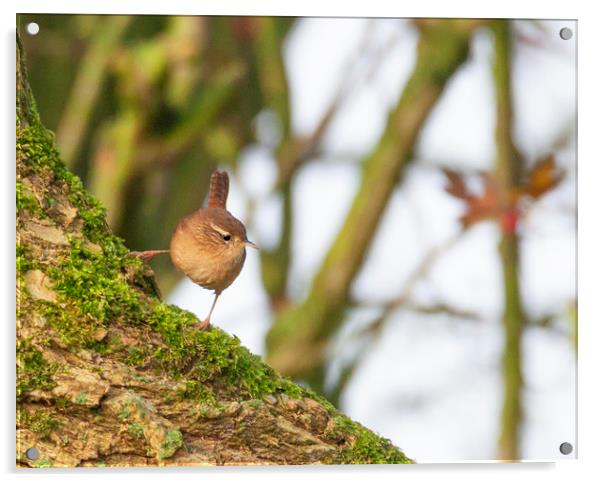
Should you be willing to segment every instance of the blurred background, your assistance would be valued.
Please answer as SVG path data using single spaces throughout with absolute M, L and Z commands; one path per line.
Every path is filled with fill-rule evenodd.
M 389 438 L 419 462 L 507 459 L 549 460 L 576 456 L 559 453 L 561 442 L 576 443 L 576 63 L 576 21 L 506 21 L 233 17 L 22 15 L 18 17 L 32 86 L 44 124 L 55 132 L 63 160 L 106 206 L 111 227 L 133 250 L 164 249 L 178 220 L 204 204 L 211 172 L 219 166 L 231 173 L 230 211 L 244 222 L 261 252 L 249 252 L 243 273 L 221 298 L 211 319 L 283 373 L 323 394 L 348 415 Z M 167 258 L 151 261 L 165 299 L 204 318 L 213 294 L 179 277 Z M 40 28 L 34 36 L 27 26 L 34 21 Z

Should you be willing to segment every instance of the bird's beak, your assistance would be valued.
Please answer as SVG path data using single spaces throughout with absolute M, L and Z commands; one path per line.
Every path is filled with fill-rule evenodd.
M 259 247 L 254 243 L 248 240 L 245 240 L 245 245 L 249 247 L 251 247 L 255 249 L 259 250 Z

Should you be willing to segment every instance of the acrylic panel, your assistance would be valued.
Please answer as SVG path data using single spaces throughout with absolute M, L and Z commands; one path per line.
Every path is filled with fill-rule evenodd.
M 16 150 L 17 244 L 17 467 L 74 467 L 295 464 L 394 464 L 469 461 L 550 461 L 576 457 L 577 294 L 576 289 L 576 20 L 521 20 L 18 14 L 17 18 Z

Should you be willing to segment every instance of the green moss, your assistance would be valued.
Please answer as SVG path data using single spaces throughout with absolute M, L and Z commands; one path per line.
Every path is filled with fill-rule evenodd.
M 334 419 L 334 427 L 328 435 L 329 439 L 338 442 L 351 440 L 350 445 L 342 450 L 341 454 L 331 460 L 327 460 L 328 463 L 345 464 L 410 464 L 414 462 L 407 457 L 387 439 L 376 434 L 338 412 L 331 406 L 333 411 L 332 415 Z
M 147 408 L 140 397 L 136 395 L 133 395 L 132 398 L 133 402 L 136 404 L 136 408 L 139 414 L 144 418 L 148 417 L 148 412 Z
M 30 464 L 32 467 L 39 468 L 52 468 L 54 465 L 53 461 L 49 459 L 40 459 L 35 461 L 34 461 Z
M 387 439 L 377 435 L 365 428 L 360 426 L 358 430 L 356 425 L 355 442 L 348 448 L 343 450 L 341 462 L 347 464 L 408 464 L 413 462 L 401 452 Z
M 182 446 L 183 441 L 183 437 L 180 431 L 176 429 L 168 429 L 163 442 L 157 455 L 160 460 L 167 458 L 172 456 L 178 448 Z
M 341 443 L 351 440 L 349 446 L 343 449 L 341 453 L 331 460 L 325 460 L 325 463 L 346 464 L 408 464 L 415 463 L 388 440 L 371 431 L 337 411 L 331 403 L 319 396 L 312 397 L 322 404 L 333 418 L 333 427 L 327 435 L 328 439 L 336 443 Z
M 121 240 L 110 233 L 105 220 L 105 210 L 96 199 L 86 193 L 79 178 L 68 171 L 60 159 L 55 144 L 53 135 L 40 124 L 38 117 L 34 115 L 27 126 L 17 126 L 17 156 L 23 169 L 37 173 L 40 177 L 66 183 L 70 191 L 68 198 L 78 211 L 78 215 L 83 221 L 83 231 L 87 239 L 101 246 L 103 253 L 94 253 L 86 248 L 86 244 L 80 240 L 72 240 L 70 255 L 58 262 L 48 273 L 55 285 L 55 289 L 60 295 L 59 304 L 48 304 L 43 310 L 53 328 L 60 333 L 62 343 L 72 346 L 85 346 L 92 343 L 94 332 L 110 320 L 126 316 L 138 321 L 144 318 L 144 311 L 137 292 L 128 283 L 123 273 L 126 268 L 135 265 L 140 269 L 141 263 L 137 260 L 125 257 L 128 251 Z M 20 275 L 36 265 L 29 256 L 26 246 L 17 246 L 17 268 Z M 17 187 L 17 204 L 24 209 L 40 209 L 35 199 L 23 195 L 21 183 Z
M 215 328 L 207 331 L 200 331 L 194 327 L 199 322 L 191 313 L 176 307 L 163 304 L 156 304 L 149 319 L 149 324 L 161 334 L 166 347 L 157 350 L 156 357 L 166 368 L 177 375 L 187 370 L 186 377 L 201 384 L 209 382 L 222 388 L 221 398 L 258 399 L 267 394 L 283 393 L 298 399 L 308 392 L 280 375 L 263 363 L 260 357 L 251 353 L 240 345 L 240 341 Z M 188 393 L 195 392 L 206 402 L 207 391 L 192 383 L 187 387 Z
M 28 270 L 39 268 L 39 263 L 33 259 L 27 247 L 19 243 L 16 247 L 16 272 L 18 277 L 22 277 Z
M 143 425 L 137 422 L 134 422 L 128 426 L 128 432 L 132 435 L 137 438 L 144 438 L 144 429 Z
M 36 173 L 42 177 L 61 181 L 69 186 L 70 193 L 68 199 L 78 211 L 78 216 L 83 220 L 83 232 L 90 241 L 100 244 L 105 252 L 126 254 L 127 250 L 122 240 L 111 233 L 106 222 L 106 210 L 96 198 L 86 192 L 79 177 L 69 172 L 60 158 L 55 142 L 54 135 L 39 123 L 35 122 L 17 129 L 17 156 L 28 170 Z M 21 199 L 18 197 L 21 189 L 17 188 L 17 202 L 23 203 L 24 207 L 35 208 L 34 203 L 41 210 L 37 201 L 21 194 Z M 46 216 L 42 210 L 42 215 Z
M 80 315 L 69 303 L 63 306 L 54 303 L 42 302 L 38 302 L 42 305 L 39 309 L 50 325 L 58 334 L 62 343 L 71 346 L 84 346 L 91 340 L 95 331 L 102 326 L 102 325 L 92 318 Z
M 118 415 L 118 419 L 121 421 L 124 421 L 129 417 L 131 409 L 132 400 L 128 399 L 126 402 L 121 405 Z
M 16 144 L 17 156 L 25 166 L 33 172 L 43 175 L 56 170 L 56 173 L 60 175 L 66 171 L 65 165 L 61 162 L 54 142 L 54 137 L 51 131 L 47 130 L 38 121 L 24 126 L 17 124 L 17 137 Z
M 22 210 L 27 211 L 39 217 L 47 218 L 48 217 L 39 204 L 36 198 L 23 192 L 23 186 L 21 182 L 16 182 L 16 203 L 17 213 Z
M 20 399 L 26 394 L 35 389 L 50 390 L 56 385 L 52 378 L 58 367 L 56 364 L 47 362 L 40 351 L 38 350 L 26 340 L 18 340 L 17 343 L 17 398 Z
M 72 346 L 91 348 L 101 352 L 108 350 L 117 351 L 120 345 L 95 342 L 94 335 L 99 329 L 108 326 L 111 322 L 122 321 L 129 323 L 140 323 L 144 320 L 148 310 L 141 300 L 140 293 L 128 283 L 124 271 L 131 261 L 119 252 L 106 252 L 99 254 L 90 252 L 80 240 L 72 240 L 72 249 L 67 257 L 48 270 L 48 275 L 52 279 L 54 290 L 59 294 L 59 304 L 47 303 L 44 311 L 51 325 L 60 335 L 63 343 Z
M 106 241 L 109 233 L 106 222 L 106 210 L 96 198 L 82 194 L 83 187 L 79 178 L 73 176 L 69 181 L 72 190 L 69 199 L 73 205 L 80 208 L 79 215 L 84 222 L 84 233 L 93 241 Z M 123 246 L 120 242 L 119 245 Z
M 124 264 L 123 253 L 108 253 L 96 254 L 90 251 L 78 240 L 73 240 L 70 255 L 56 267 L 49 270 L 49 274 L 54 282 L 54 289 L 66 299 L 75 300 L 81 312 L 103 322 L 123 317 L 129 317 L 131 321 L 140 321 L 144 315 L 139 295 L 128 283 L 121 271 Z
M 25 416 L 23 421 L 24 425 L 44 439 L 48 437 L 52 432 L 58 429 L 61 425 L 60 421 L 53 416 L 51 412 L 43 411 L 37 411 L 32 414 L 28 414 Z
M 123 361 L 128 365 L 133 366 L 137 366 L 141 365 L 144 361 L 146 359 L 147 355 L 146 351 L 138 347 L 129 347 L 127 350 L 127 355 Z
M 202 383 L 195 380 L 186 380 L 184 383 L 184 387 L 178 390 L 177 394 L 180 399 L 186 399 L 193 400 L 200 403 L 215 406 L 217 402 L 214 392 L 209 387 Z
M 87 395 L 86 391 L 85 391 L 81 390 L 83 391 L 78 392 L 74 400 L 74 403 L 80 405 L 85 405 L 87 402 Z
M 196 354 L 195 345 L 195 341 L 184 332 L 190 332 L 192 327 L 199 321 L 189 312 L 176 307 L 163 304 L 155 304 L 152 308 L 148 321 L 149 326 L 161 334 L 166 347 L 158 350 L 155 356 L 168 367 L 177 368 L 178 365 L 185 365 L 189 364 Z
M 85 347 L 105 356 L 121 352 L 124 347 L 121 338 L 118 336 L 111 336 L 103 339 L 99 341 L 89 341 L 85 343 Z

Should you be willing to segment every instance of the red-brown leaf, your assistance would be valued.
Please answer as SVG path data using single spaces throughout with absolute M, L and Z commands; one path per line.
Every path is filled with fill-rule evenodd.
M 553 155 L 549 155 L 536 163 L 529 173 L 527 181 L 524 187 L 521 189 L 522 193 L 531 197 L 537 199 L 558 185 L 564 177 L 565 173 L 561 170 L 557 168 L 554 156 Z
M 459 199 L 466 200 L 472 197 L 468 190 L 464 181 L 461 175 L 454 171 L 444 168 L 443 172 L 447 178 L 447 183 L 445 189 L 449 194 Z
M 469 191 L 465 181 L 462 175 L 454 171 L 447 169 L 442 170 L 447 178 L 447 183 L 445 188 L 448 193 L 463 202 L 465 206 L 464 212 L 460 217 L 460 221 L 465 228 L 480 221 L 497 217 L 500 213 L 500 198 L 498 186 L 493 176 L 488 173 L 481 173 L 481 177 L 483 188 L 482 194 L 477 195 L 473 194 Z
M 480 221 L 497 217 L 500 212 L 500 196 L 498 187 L 492 175 L 488 173 L 482 173 L 481 177 L 483 184 L 483 191 L 481 195 L 468 198 L 466 204 L 466 210 L 460 219 L 464 226 L 467 227 Z

